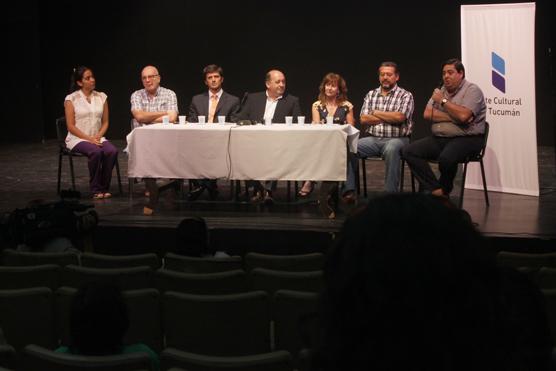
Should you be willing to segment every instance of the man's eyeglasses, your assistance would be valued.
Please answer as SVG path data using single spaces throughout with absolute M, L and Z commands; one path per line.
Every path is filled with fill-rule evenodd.
M 154 74 L 156 75 L 151 75 L 143 76 L 142 79 L 144 81 L 153 79 L 159 76 L 158 74 Z

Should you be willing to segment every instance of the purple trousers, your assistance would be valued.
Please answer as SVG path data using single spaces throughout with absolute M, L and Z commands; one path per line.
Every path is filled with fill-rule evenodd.
M 104 193 L 109 191 L 112 173 L 113 168 L 117 159 L 118 152 L 117 148 L 108 141 L 103 142 L 101 147 L 87 141 L 83 141 L 74 146 L 72 152 L 80 153 L 86 155 L 88 159 L 88 164 L 90 180 L 90 190 L 94 193 Z

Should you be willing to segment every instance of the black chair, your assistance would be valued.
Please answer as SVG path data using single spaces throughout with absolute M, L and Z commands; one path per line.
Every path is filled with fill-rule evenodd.
M 225 295 L 196 295 L 173 292 L 166 292 L 162 297 L 162 314 L 163 326 L 166 337 L 166 347 L 171 347 L 193 353 L 216 356 L 245 356 L 270 352 L 270 299 L 267 293 L 260 291 L 253 291 L 248 293 Z
M 368 197 L 367 192 L 366 160 L 381 161 L 385 161 L 380 157 L 359 157 L 361 165 L 361 171 L 363 183 L 363 194 L 366 199 Z M 404 186 L 404 180 L 405 160 L 401 158 L 400 163 L 401 168 L 400 170 L 401 174 L 400 179 L 400 192 L 403 192 Z M 356 172 L 356 187 L 358 196 L 361 192 L 361 185 L 360 181 L 359 168 Z M 415 181 L 413 175 L 411 178 L 412 191 L 415 192 Z
M 459 200 L 459 207 L 461 208 L 463 204 L 463 199 L 465 187 L 465 183 L 467 170 L 467 166 L 469 162 L 479 162 L 480 166 L 483 185 L 483 189 L 485 200 L 486 205 L 490 206 L 488 195 L 488 191 L 486 181 L 483 159 L 485 152 L 487 144 L 489 132 L 489 123 L 485 121 L 485 130 L 483 138 L 484 138 L 482 147 L 479 153 L 475 155 L 469 157 L 463 162 L 464 166 L 461 189 Z
M 52 291 L 48 288 L 44 287 L 31 288 L 15 290 L 0 290 L 0 326 L 2 329 L 7 343 L 14 348 L 16 352 L 20 352 L 26 345 L 32 343 L 52 349 L 56 346 L 57 342 L 54 323 L 54 307 Z
M 102 268 L 127 268 L 141 266 L 149 266 L 153 271 L 161 267 L 161 261 L 155 253 L 151 253 L 128 255 L 111 255 L 92 253 L 85 253 L 81 255 L 81 264 L 83 267 Z
M 28 370 L 59 371 L 73 371 L 86 370 L 109 371 L 126 371 L 147 370 L 151 370 L 151 362 L 148 354 L 144 353 L 132 353 L 103 356 L 89 356 L 59 353 L 53 351 L 40 346 L 29 344 L 24 350 L 22 359 L 24 367 L 21 369 Z
M 227 258 L 216 258 L 212 257 L 208 258 L 192 257 L 180 255 L 172 253 L 167 253 L 164 258 L 164 269 L 185 273 L 213 273 L 224 272 L 234 270 L 241 270 L 243 267 L 243 262 L 241 256 L 234 256 Z
M 244 356 L 229 356 L 225 357 L 204 355 L 187 352 L 172 348 L 167 348 L 161 354 L 161 369 L 166 370 L 178 370 L 174 367 L 179 367 L 189 371 L 214 371 L 218 370 L 237 371 L 257 371 L 261 370 L 270 371 L 289 371 L 293 370 L 292 359 L 291 355 L 285 351 L 276 351 L 268 353 Z
M 56 120 L 56 128 L 57 138 L 59 146 L 58 163 L 57 188 L 57 193 L 60 193 L 61 184 L 62 162 L 63 157 L 67 156 L 69 160 L 71 180 L 72 184 L 72 190 L 76 191 L 75 180 L 75 176 L 73 162 L 73 157 L 86 157 L 85 155 L 78 153 L 73 152 L 67 148 L 65 141 L 68 132 L 67 129 L 65 117 L 61 117 Z M 115 166 L 117 175 L 118 184 L 118 188 L 119 194 L 123 194 L 120 172 L 119 163 L 118 159 L 116 158 Z
M 256 268 L 250 271 L 249 276 L 252 290 L 260 290 L 265 291 L 272 297 L 277 290 L 289 290 L 318 293 L 323 289 L 323 270 L 300 272 L 292 272 L 266 269 L 262 268 Z
M 79 254 L 72 252 L 24 252 L 11 249 L 6 249 L 2 251 L 2 263 L 7 266 L 26 266 L 50 264 L 54 264 L 60 266 L 65 266 L 70 264 L 79 265 Z
M 324 254 L 318 252 L 316 253 L 289 255 L 276 255 L 252 252 L 245 254 L 245 264 L 248 271 L 250 271 L 256 268 L 262 268 L 274 270 L 294 272 L 301 272 L 322 270 L 324 267 Z

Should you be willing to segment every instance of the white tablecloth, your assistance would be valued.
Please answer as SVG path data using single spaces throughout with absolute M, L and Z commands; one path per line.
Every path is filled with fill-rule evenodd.
M 319 180 L 342 181 L 346 179 L 347 152 L 345 143 L 355 152 L 360 131 L 348 125 L 289 125 L 278 124 L 267 126 L 262 125 L 248 126 L 209 124 L 164 125 L 155 124 L 136 128 L 127 136 L 129 157 L 128 172 L 129 177 L 176 178 L 190 179 L 211 178 L 223 178 L 241 180 L 253 179 L 262 180 Z

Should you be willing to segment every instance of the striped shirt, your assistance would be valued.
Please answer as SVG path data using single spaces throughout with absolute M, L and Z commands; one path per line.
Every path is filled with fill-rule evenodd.
M 396 85 L 385 97 L 381 93 L 381 87 L 371 91 L 365 96 L 360 115 L 368 115 L 373 110 L 389 112 L 400 112 L 404 114 L 407 119 L 402 124 L 396 125 L 383 122 L 376 125 L 372 125 L 368 126 L 368 133 L 373 136 L 382 137 L 403 137 L 411 135 L 413 125 L 412 116 L 414 108 L 414 102 L 412 94 Z
M 178 114 L 178 107 L 176 94 L 171 90 L 159 86 L 154 97 L 150 97 L 145 89 L 135 91 L 131 96 L 131 110 L 139 110 L 149 112 L 153 112 L 174 111 Z M 137 122 L 134 119 L 134 127 L 138 126 Z

